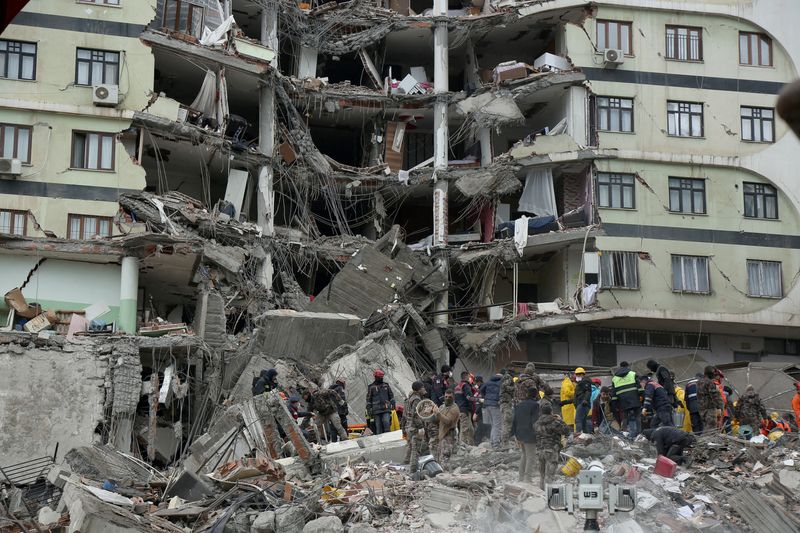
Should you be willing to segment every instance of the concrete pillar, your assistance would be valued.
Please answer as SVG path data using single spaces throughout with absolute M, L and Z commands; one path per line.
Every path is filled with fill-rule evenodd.
M 478 72 L 478 66 L 473 44 L 471 40 L 467 40 L 465 74 L 467 83 L 473 87 L 478 88 L 482 85 Z M 491 138 L 491 130 L 488 128 L 478 128 L 477 135 L 481 150 L 481 166 L 487 166 L 492 163 L 493 158 Z M 485 5 L 489 4 L 488 0 Z
M 138 258 L 129 256 L 123 258 L 121 264 L 120 305 L 118 329 L 126 333 L 135 334 L 137 323 L 136 317 L 137 313 L 139 264 Z

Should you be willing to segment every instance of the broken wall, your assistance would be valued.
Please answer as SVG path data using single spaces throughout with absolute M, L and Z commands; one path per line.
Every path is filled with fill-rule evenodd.
M 30 348 L 11 343 L 0 344 L 0 446 L 0 465 L 7 465 L 53 454 L 57 443 L 61 455 L 72 448 L 91 444 L 95 438 L 94 429 L 102 419 L 108 358 L 95 353 L 92 348 L 74 345 L 62 349 Z

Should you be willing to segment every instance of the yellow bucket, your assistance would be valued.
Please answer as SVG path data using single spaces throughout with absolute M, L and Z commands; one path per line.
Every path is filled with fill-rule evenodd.
M 575 477 L 582 468 L 581 464 L 577 459 L 573 458 L 569 458 L 566 464 L 561 468 L 561 472 L 565 475 L 569 477 Z

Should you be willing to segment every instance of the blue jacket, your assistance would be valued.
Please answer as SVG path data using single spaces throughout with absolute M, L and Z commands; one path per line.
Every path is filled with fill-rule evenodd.
M 600 391 L 600 387 L 594 384 L 592 386 L 591 400 L 591 404 L 594 405 L 595 400 L 599 397 Z
M 697 396 L 697 379 L 693 379 L 687 383 L 685 391 L 685 396 L 684 398 L 687 410 L 691 413 L 698 413 L 700 412 Z
M 672 409 L 672 404 L 665 388 L 655 381 L 650 381 L 645 388 L 645 399 L 643 407 L 649 411 L 653 412 L 657 412 L 663 409 Z
M 479 392 L 484 399 L 483 407 L 499 407 L 502 376 L 498 375 L 495 375 L 487 382 L 482 385 Z

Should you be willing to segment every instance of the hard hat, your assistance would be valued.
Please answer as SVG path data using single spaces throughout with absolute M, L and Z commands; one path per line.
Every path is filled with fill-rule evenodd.
M 385 373 L 380 369 L 376 369 L 374 372 L 374 377 L 376 378 L 380 378 L 384 377 Z
M 601 385 L 602 382 L 600 378 L 592 378 L 591 380 L 593 384 L 600 385 Z
M 515 383 L 519 380 L 518 376 L 514 376 L 513 378 L 513 382 L 515 382 Z
M 770 414 L 770 418 L 774 421 L 776 421 L 780 419 L 780 416 L 778 412 L 771 412 Z
M 580 367 L 579 367 L 575 369 L 574 373 L 577 374 L 585 374 L 585 372 L 584 368 Z

